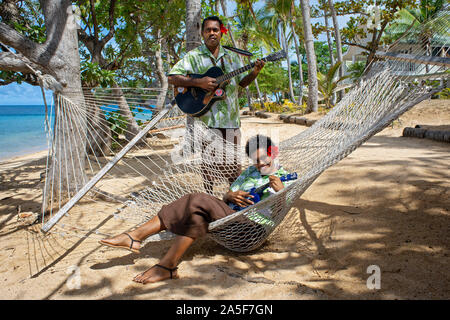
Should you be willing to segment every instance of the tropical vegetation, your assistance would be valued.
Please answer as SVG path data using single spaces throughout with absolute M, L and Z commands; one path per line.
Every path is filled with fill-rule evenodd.
M 356 80 L 369 65 L 379 47 L 396 41 L 403 32 L 414 26 L 427 23 L 433 15 L 445 6 L 446 0 L 404 0 L 400 1 L 382 0 L 344 0 L 340 1 L 320 0 L 311 5 L 309 1 L 301 0 L 157 0 L 150 1 L 128 0 L 45 0 L 4 0 L 0 4 L 0 85 L 25 82 L 34 85 L 40 84 L 37 77 L 25 62 L 34 69 L 51 76 L 68 92 L 82 94 L 81 87 L 89 86 L 120 87 L 156 87 L 163 88 L 157 103 L 163 103 L 164 97 L 169 91 L 166 73 L 186 52 L 200 44 L 199 21 L 207 15 L 218 15 L 229 28 L 229 33 L 224 36 L 223 43 L 244 49 L 254 53 L 252 59 L 259 58 L 277 50 L 284 49 L 290 54 L 288 61 L 267 64 L 255 83 L 239 93 L 243 105 L 252 107 L 254 101 L 259 101 L 264 109 L 266 101 L 281 104 L 286 99 L 300 106 L 306 101 L 309 111 L 316 111 L 319 103 L 331 108 L 339 98 L 329 85 L 343 80 L 344 63 L 342 57 L 350 46 L 365 49 L 367 60 L 346 67 L 346 76 Z M 365 28 L 372 18 L 367 14 L 369 7 L 377 4 L 380 10 L 377 28 Z M 429 47 L 433 36 L 433 29 L 431 25 L 429 31 L 421 35 L 424 45 Z M 339 17 L 347 17 L 347 25 L 338 25 Z M 320 100 L 316 97 L 319 91 L 326 98 Z M 249 63 L 250 59 L 243 57 L 243 63 Z M 361 41 L 368 37 L 368 42 Z

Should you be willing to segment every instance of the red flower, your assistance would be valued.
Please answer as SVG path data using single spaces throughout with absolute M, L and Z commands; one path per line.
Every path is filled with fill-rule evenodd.
M 220 25 L 220 30 L 222 34 L 227 34 L 228 30 L 229 29 L 225 28 L 223 24 Z
M 267 155 L 273 159 L 275 159 L 279 154 L 279 150 L 277 146 L 269 146 L 267 150 Z

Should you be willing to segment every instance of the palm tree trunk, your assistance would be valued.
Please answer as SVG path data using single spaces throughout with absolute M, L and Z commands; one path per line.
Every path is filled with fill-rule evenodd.
M 427 37 L 426 40 L 425 49 L 426 47 L 426 54 L 427 56 L 431 56 L 432 55 L 431 50 L 431 41 L 429 37 Z M 427 75 L 430 71 L 430 68 L 428 64 L 425 65 L 426 69 L 426 70 Z
M 303 27 L 305 40 L 305 46 L 308 64 L 308 110 L 314 112 L 318 112 L 318 90 L 317 69 L 316 54 L 315 56 L 312 28 L 310 20 L 310 8 L 308 0 L 300 0 L 302 12 Z
M 249 89 L 248 86 L 244 89 L 246 90 L 247 100 L 249 108 L 250 111 L 254 111 L 254 110 L 251 104 L 251 94 Z M 236 47 L 236 43 L 231 30 L 231 26 L 228 22 L 227 26 L 230 37 L 231 40 L 234 47 Z M 239 57 L 242 63 L 243 63 L 242 57 Z
M 294 32 L 294 39 L 295 47 L 297 58 L 299 70 L 299 83 L 298 88 L 299 92 L 298 105 L 300 105 L 302 104 L 303 92 L 303 80 L 302 59 L 302 55 L 300 54 L 300 50 L 297 37 L 296 36 Z
M 289 11 L 289 16 L 291 24 L 291 30 L 293 37 L 296 53 L 298 63 L 299 71 L 299 84 L 298 88 L 299 92 L 298 105 L 302 105 L 303 91 L 303 80 L 302 61 L 302 57 L 300 53 L 300 49 L 296 32 L 295 31 L 293 17 L 292 12 L 293 14 L 294 8 L 294 1 L 292 1 L 291 8 L 290 13 Z
M 329 51 L 331 67 L 332 66 L 335 64 L 335 61 L 333 53 L 333 47 L 331 39 L 331 36 L 329 28 L 328 21 L 327 9 L 325 7 L 324 11 L 325 17 L 325 23 L 327 39 Z M 333 93 L 331 98 L 331 102 L 334 106 L 336 102 L 336 93 Z
M 219 10 L 221 2 L 220 0 L 215 0 L 215 11 L 218 15 L 219 14 Z
M 331 36 L 328 23 L 328 18 L 327 11 L 324 11 L 325 15 L 325 23 L 327 39 L 328 46 L 329 50 L 330 60 L 331 65 L 334 65 L 335 63 L 335 59 L 333 53 L 333 45 L 331 40 Z
M 186 50 L 187 52 L 197 47 L 201 44 L 201 37 L 200 33 L 201 21 L 201 0 L 186 0 Z
M 246 90 L 247 100 L 249 108 L 250 111 L 254 111 L 254 110 L 251 103 L 251 94 L 249 89 L 248 86 L 244 89 Z M 236 43 L 234 38 L 233 33 L 231 30 L 231 24 L 229 23 L 227 23 L 228 33 L 229 31 L 230 38 L 234 47 L 236 47 Z M 225 1 L 221 0 L 220 2 L 222 7 L 223 14 L 226 18 L 227 16 L 227 10 L 226 6 Z M 260 92 L 259 94 L 259 87 L 258 90 L 258 97 L 261 102 Z M 242 57 L 239 57 L 242 63 L 243 63 Z
M 197 47 L 201 44 L 201 35 L 200 37 L 201 29 L 201 0 L 186 0 L 186 19 L 185 23 L 186 27 L 186 53 Z M 186 117 L 186 135 L 190 136 L 190 139 L 192 143 L 189 147 L 190 154 L 194 152 L 194 118 L 188 114 Z
M 343 55 L 342 52 L 342 44 L 340 32 L 335 8 L 332 0 L 328 0 L 329 7 L 333 22 L 334 29 L 335 39 L 337 54 L 337 62 L 341 62 L 341 65 L 339 69 L 339 78 L 343 77 L 344 73 Z M 338 91 L 340 92 L 337 92 L 339 100 L 342 99 L 342 91 Z
M 284 21 L 279 21 L 280 36 L 282 43 L 283 47 L 287 54 L 287 64 L 288 70 L 289 86 L 289 90 L 290 100 L 295 103 L 295 98 L 293 88 L 292 77 L 290 61 L 289 56 L 289 48 L 288 48 L 286 39 L 285 34 L 285 25 Z
M 254 81 L 257 92 L 258 99 L 260 102 L 262 109 L 265 110 L 265 106 L 264 101 L 262 98 L 262 97 L 258 83 L 258 81 L 256 77 Z

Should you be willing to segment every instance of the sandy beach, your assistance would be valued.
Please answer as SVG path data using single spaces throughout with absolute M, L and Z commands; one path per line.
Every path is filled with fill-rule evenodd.
M 450 130 L 450 100 L 428 100 L 416 106 L 387 128 L 373 137 L 342 161 L 325 171 L 295 203 L 283 222 L 260 249 L 249 253 L 234 253 L 220 246 L 207 237 L 199 240 L 189 249 L 179 266 L 180 279 L 144 285 L 131 282 L 133 277 L 155 263 L 170 246 L 171 241 L 153 242 L 146 244 L 138 254 L 101 246 L 92 238 L 61 237 L 55 234 L 42 235 L 39 224 L 30 226 L 26 218 L 18 217 L 39 212 L 42 198 L 41 174 L 45 171 L 46 151 L 0 162 L 0 299 L 262 299 L 266 300 L 281 299 L 293 300 L 306 299 L 450 299 L 450 293 L 450 218 L 450 144 L 424 139 L 402 137 L 402 129 L 420 124 L 429 127 Z M 281 141 L 307 129 L 305 126 L 283 123 L 275 115 L 267 119 L 242 116 L 243 141 L 256 130 L 266 133 L 276 127 Z M 380 269 L 380 289 L 368 289 L 367 280 L 371 275 L 370 265 Z M 83 208 L 95 213 L 98 203 L 86 203 Z

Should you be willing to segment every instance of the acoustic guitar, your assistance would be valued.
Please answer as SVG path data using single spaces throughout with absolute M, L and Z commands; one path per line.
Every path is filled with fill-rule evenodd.
M 250 196 L 246 198 L 251 201 L 255 204 L 260 201 L 263 193 L 270 185 L 270 183 L 268 183 L 256 188 L 252 188 L 249 192 Z M 289 174 L 280 177 L 281 182 L 287 181 L 296 180 L 298 176 L 296 172 Z M 238 211 L 245 209 L 247 207 L 240 207 L 240 206 L 236 204 L 230 203 L 229 205 L 233 210 Z M 249 197 L 252 196 L 254 197 Z
M 245 66 L 229 73 L 225 74 L 221 68 L 216 66 L 212 67 L 204 74 L 189 74 L 188 77 L 195 78 L 211 77 L 216 79 L 217 86 L 214 90 L 209 92 L 199 87 L 175 87 L 174 90 L 175 99 L 178 106 L 184 113 L 196 117 L 200 117 L 209 111 L 215 102 L 226 99 L 226 91 L 225 87 L 230 79 L 253 68 L 256 63 L 253 62 Z M 287 57 L 287 53 L 283 50 L 269 55 L 261 60 L 266 62 L 271 61 L 275 61 L 283 59 Z

